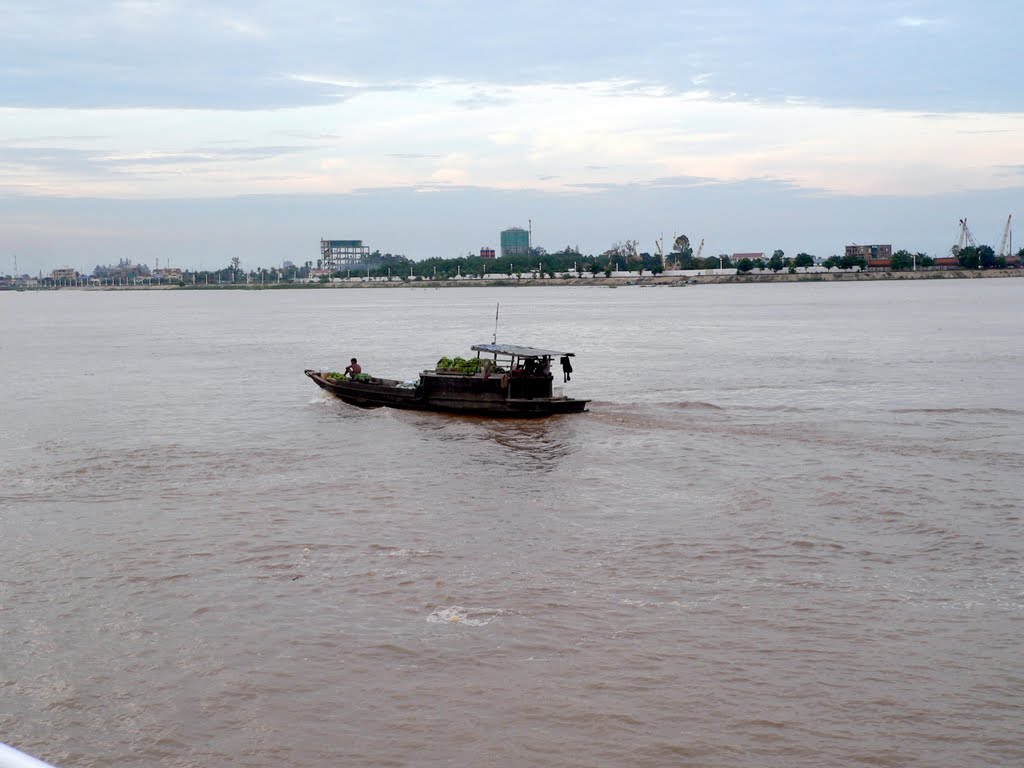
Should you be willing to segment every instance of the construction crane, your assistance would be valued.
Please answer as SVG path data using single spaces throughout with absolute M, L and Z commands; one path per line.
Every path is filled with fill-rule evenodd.
M 695 261 L 700 259 L 703 247 L 704 247 L 704 239 L 702 238 L 699 245 L 696 253 L 694 257 Z
M 958 242 L 950 251 L 955 255 L 959 255 L 965 246 L 977 247 L 977 243 L 973 235 L 969 229 L 966 218 L 958 220 L 960 224 Z
M 1010 255 L 1007 251 L 1007 242 L 1009 237 L 1010 248 L 1009 249 L 1012 253 L 1012 241 L 1011 226 L 1012 214 L 1008 216 L 1002 237 L 998 254 L 998 256 L 1004 258 L 1008 255 Z

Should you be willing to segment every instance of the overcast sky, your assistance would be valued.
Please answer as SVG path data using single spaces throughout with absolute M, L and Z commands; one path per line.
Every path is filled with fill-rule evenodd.
M 707 254 L 775 250 L 830 255 L 855 241 L 944 254 L 956 239 L 959 219 L 966 216 L 977 240 L 998 247 L 1007 217 L 1024 198 L 1024 70 L 1020 50 L 1024 3 L 867 0 L 844 4 L 762 0 L 493 3 L 447 0 L 413 2 L 153 0 L 96 1 L 0 0 L 0 273 L 46 271 L 65 264 L 84 271 L 125 258 L 150 264 L 216 268 L 238 255 L 246 268 L 317 259 L 320 238 L 361 239 L 372 248 L 419 258 L 458 256 L 497 244 L 501 228 L 533 225 L 534 243 L 554 251 L 571 244 L 590 254 L 631 238 L 647 251 L 683 232 Z

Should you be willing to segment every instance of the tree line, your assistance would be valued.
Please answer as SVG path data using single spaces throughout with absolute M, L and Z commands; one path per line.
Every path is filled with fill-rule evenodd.
M 323 281 L 352 276 L 376 278 L 431 279 L 450 279 L 460 276 L 504 275 L 511 279 L 538 274 L 550 277 L 566 273 L 606 275 L 621 270 L 656 276 L 666 269 L 687 270 L 734 268 L 741 273 L 757 270 L 784 271 L 816 265 L 818 259 L 804 251 L 788 258 L 780 248 L 765 258 L 742 257 L 736 260 L 726 254 L 702 257 L 694 252 L 686 235 L 675 238 L 671 252 L 663 254 L 638 251 L 635 239 L 617 242 L 601 254 L 583 254 L 577 246 L 569 245 L 552 253 L 541 247 L 533 247 L 525 253 L 488 259 L 473 254 L 452 258 L 429 258 L 417 262 L 404 255 L 374 251 L 364 263 L 323 274 L 323 262 L 309 260 L 305 264 L 243 270 L 239 256 L 232 257 L 226 267 L 209 270 L 182 270 L 181 284 L 270 284 L 306 281 L 316 277 Z M 122 261 L 116 266 L 96 266 L 91 278 L 104 282 L 128 284 L 160 281 L 147 266 Z M 965 269 L 988 269 L 1006 267 L 1008 259 L 997 255 L 991 246 L 981 245 L 962 248 L 956 251 L 957 265 Z M 899 271 L 935 266 L 934 258 L 924 253 L 902 249 L 893 252 L 889 269 Z M 868 267 L 865 259 L 859 256 L 833 255 L 820 262 L 823 267 L 847 269 Z M 1024 256 L 1023 247 L 1011 261 L 1020 262 Z

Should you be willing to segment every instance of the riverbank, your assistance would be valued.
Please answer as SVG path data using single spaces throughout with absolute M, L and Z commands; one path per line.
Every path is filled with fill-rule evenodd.
M 536 278 L 487 279 L 471 278 L 449 279 L 422 279 L 341 281 L 322 283 L 192 284 L 73 286 L 2 286 L 0 290 L 22 291 L 43 290 L 119 291 L 132 290 L 298 290 L 333 289 L 448 288 L 528 286 L 675 286 L 708 284 L 822 282 L 852 282 L 947 279 L 1024 278 L 1024 269 L 962 270 L 958 269 L 887 272 L 859 272 L 720 274 L 678 276 L 648 275 L 626 277 Z
M 940 270 L 897 272 L 858 272 L 697 275 L 682 277 L 675 276 L 649 275 L 633 277 L 543 278 L 536 279 L 482 280 L 476 279 L 391 282 L 334 283 L 322 287 L 361 288 L 417 287 L 424 288 L 490 286 L 541 286 L 560 285 L 617 287 L 624 286 L 675 286 L 708 284 L 820 282 L 836 282 L 905 280 L 1000 278 L 1024 278 L 1024 269 L 995 269 L 991 270 Z
M 996 278 L 1024 278 L 1024 269 L 967 270 L 957 269 L 955 270 L 930 270 L 887 272 L 838 272 L 799 274 L 782 273 L 776 274 L 746 274 L 698 276 L 695 281 L 705 283 L 820 282 L 849 281 L 908 280 Z

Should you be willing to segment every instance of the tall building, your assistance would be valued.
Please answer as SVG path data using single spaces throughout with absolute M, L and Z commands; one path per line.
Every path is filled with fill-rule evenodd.
M 362 240 L 327 240 L 321 239 L 321 260 L 323 269 L 332 271 L 365 263 L 369 257 L 370 251 L 369 246 L 364 246 Z
M 500 234 L 500 246 L 502 258 L 511 256 L 528 255 L 530 247 L 530 233 L 525 229 L 518 227 L 513 227 L 503 230 Z
M 892 249 L 890 244 L 857 245 L 845 245 L 845 255 L 848 257 L 863 257 L 869 268 L 883 268 L 891 266 Z

